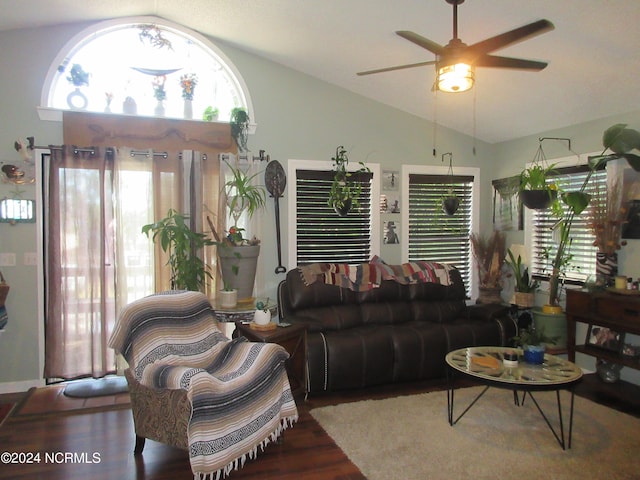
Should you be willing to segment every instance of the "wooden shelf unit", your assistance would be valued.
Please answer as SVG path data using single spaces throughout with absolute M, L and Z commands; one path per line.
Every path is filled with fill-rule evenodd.
M 640 335 L 640 295 L 625 295 L 608 292 L 598 292 L 592 293 L 579 290 L 567 290 L 566 314 L 568 331 L 567 340 L 568 360 L 575 362 L 575 353 L 578 352 L 632 368 L 640 370 L 640 359 L 623 355 L 619 352 L 612 351 L 582 343 L 577 345 L 576 338 L 576 324 L 581 323 L 601 326 L 609 328 L 619 333 L 627 333 Z

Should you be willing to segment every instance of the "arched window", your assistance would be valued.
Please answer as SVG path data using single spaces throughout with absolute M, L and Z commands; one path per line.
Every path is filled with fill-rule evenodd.
M 248 91 L 240 75 L 222 52 L 201 35 L 155 17 L 140 17 L 103 22 L 86 29 L 67 43 L 52 64 L 43 88 L 41 105 L 57 111 L 69 109 L 122 114 L 228 121 L 233 108 L 244 108 L 249 112 L 251 120 L 255 123 Z

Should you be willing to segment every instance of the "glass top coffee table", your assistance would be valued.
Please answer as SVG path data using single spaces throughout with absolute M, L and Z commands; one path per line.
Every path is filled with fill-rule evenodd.
M 449 368 L 447 372 L 448 382 L 447 402 L 449 423 L 453 426 L 465 415 L 490 387 L 512 390 L 515 404 L 522 406 L 527 396 L 529 396 L 563 449 L 571 448 L 571 439 L 573 419 L 574 397 L 573 387 L 582 379 L 582 370 L 573 363 L 553 355 L 545 354 L 543 363 L 539 365 L 524 363 L 522 350 L 506 347 L 483 346 L 458 349 L 447 354 L 445 360 Z M 454 382 L 456 374 L 460 374 L 486 386 L 454 421 Z M 536 391 L 556 391 L 560 432 L 558 433 L 549 420 L 532 394 Z M 570 392 L 570 405 L 568 434 L 565 440 L 560 390 L 565 389 Z M 506 352 L 518 354 L 517 366 L 510 362 L 505 365 L 504 356 Z M 518 396 L 522 391 L 522 399 Z

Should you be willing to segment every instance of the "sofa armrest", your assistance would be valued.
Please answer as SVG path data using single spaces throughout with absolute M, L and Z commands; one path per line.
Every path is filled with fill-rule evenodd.
M 467 306 L 467 312 L 469 320 L 478 320 L 487 321 L 498 318 L 509 317 L 510 307 L 511 306 L 499 304 L 476 304 Z

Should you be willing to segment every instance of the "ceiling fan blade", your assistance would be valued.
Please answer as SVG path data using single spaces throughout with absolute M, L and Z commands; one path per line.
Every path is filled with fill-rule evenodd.
M 536 71 L 539 71 L 545 68 L 548 64 L 545 62 L 530 60 L 506 57 L 487 55 L 483 55 L 474 61 L 474 66 L 485 67 L 507 68 L 514 69 L 524 69 Z
M 487 39 L 469 46 L 467 51 L 472 55 L 482 55 L 500 49 L 554 29 L 554 25 L 549 21 L 543 19 Z
M 424 48 L 437 55 L 441 55 L 444 51 L 444 47 L 435 42 L 432 41 L 425 38 L 420 35 L 410 31 L 396 31 L 396 34 L 402 37 L 423 48 Z
M 421 62 L 417 63 L 398 66 L 389 67 L 377 69 L 366 71 L 356 73 L 359 76 L 374 74 L 386 72 L 423 66 L 428 65 L 432 65 L 436 63 L 435 61 L 428 61 L 426 62 Z

